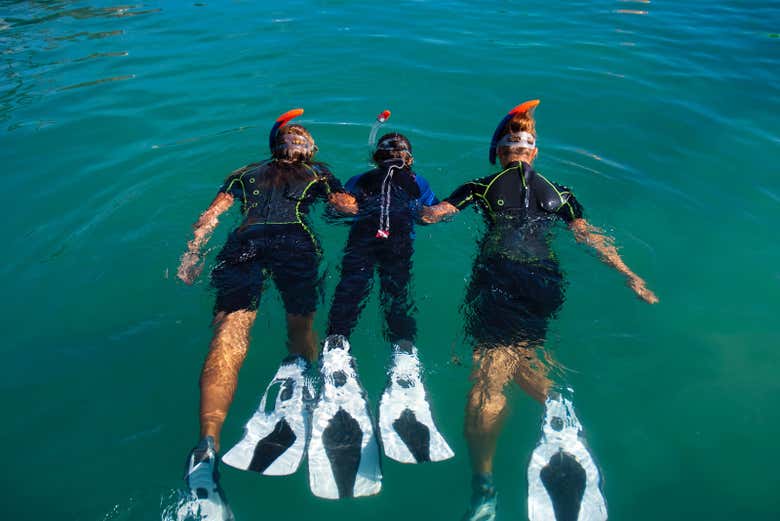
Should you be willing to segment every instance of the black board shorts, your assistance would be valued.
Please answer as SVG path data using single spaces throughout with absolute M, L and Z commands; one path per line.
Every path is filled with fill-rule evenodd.
M 475 262 L 464 305 L 467 333 L 475 342 L 475 347 L 480 348 L 515 345 L 519 343 L 527 343 L 531 346 L 543 343 L 546 335 L 548 322 L 560 308 L 564 300 L 563 279 L 555 261 L 543 261 L 536 263 L 519 262 L 500 255 L 480 255 Z
M 222 312 L 229 313 L 240 310 L 257 310 L 266 280 L 270 278 L 280 292 L 287 314 L 304 315 L 314 312 L 322 297 L 322 278 L 319 273 L 320 254 L 318 246 L 313 237 L 299 224 L 289 225 L 271 225 L 253 226 L 245 231 L 232 232 L 217 258 L 217 262 L 211 274 L 211 282 L 216 291 L 215 314 Z

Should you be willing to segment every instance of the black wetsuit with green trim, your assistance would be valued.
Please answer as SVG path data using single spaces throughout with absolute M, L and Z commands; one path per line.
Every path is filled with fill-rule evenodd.
M 533 344 L 541 342 L 545 339 L 548 320 L 556 313 L 563 301 L 563 280 L 558 263 L 550 246 L 550 232 L 555 222 L 560 219 L 567 223 L 582 217 L 582 208 L 569 190 L 548 180 L 526 163 L 512 162 L 505 169 L 488 177 L 466 183 L 458 188 L 445 200 L 460 210 L 475 202 L 483 212 L 488 228 L 480 243 L 480 251 L 474 265 L 465 305 L 467 331 L 475 340 L 478 346 L 511 345 L 526 342 Z
M 246 165 L 228 176 L 220 190 L 231 195 L 241 202 L 241 210 L 245 217 L 243 223 L 232 232 L 217 259 L 217 263 L 212 273 L 212 284 L 217 290 L 215 313 L 257 309 L 265 280 L 270 276 L 281 294 L 287 313 L 301 315 L 314 312 L 321 297 L 321 278 L 319 274 L 320 246 L 307 221 L 307 216 L 312 204 L 319 199 L 326 199 L 331 192 L 343 191 L 341 184 L 322 163 L 302 163 L 284 164 L 274 161 Z

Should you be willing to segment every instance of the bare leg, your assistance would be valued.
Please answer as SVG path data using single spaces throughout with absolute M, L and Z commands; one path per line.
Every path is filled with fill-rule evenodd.
M 469 394 L 466 409 L 465 432 L 471 459 L 472 470 L 474 474 L 492 474 L 493 462 L 497 441 L 507 410 L 505 387 L 513 379 L 527 394 L 543 404 L 552 382 L 547 378 L 547 367 L 539 361 L 535 350 L 522 345 L 493 347 L 483 352 L 477 351 L 474 355 L 475 367 L 471 376 L 473 384 Z
M 288 342 L 288 351 L 292 354 L 298 354 L 303 356 L 311 362 L 316 359 L 318 352 L 316 335 L 313 329 L 314 312 L 306 315 L 301 315 L 287 314 Z
M 506 349 L 502 347 L 495 347 L 481 353 L 477 351 L 474 355 L 475 366 L 471 376 L 473 384 L 468 396 L 465 420 L 465 436 L 469 447 L 472 469 L 474 473 L 488 474 L 492 472 L 494 454 L 498 436 L 506 414 L 506 399 L 503 388 L 512 380 L 513 372 L 509 366 Z
M 516 368 L 514 378 L 515 382 L 532 398 L 542 404 L 544 404 L 553 382 L 548 378 L 548 366 L 541 362 L 538 357 L 536 349 L 532 348 L 529 349 L 523 348 L 515 350 L 516 360 Z M 547 360 L 550 363 L 555 363 L 549 356 Z
M 201 398 L 200 410 L 201 438 L 211 435 L 214 439 L 217 452 L 220 444 L 220 433 L 237 386 L 239 370 L 248 352 L 250 329 L 256 317 L 257 311 L 239 310 L 228 314 L 220 313 L 214 319 L 215 330 L 200 378 Z

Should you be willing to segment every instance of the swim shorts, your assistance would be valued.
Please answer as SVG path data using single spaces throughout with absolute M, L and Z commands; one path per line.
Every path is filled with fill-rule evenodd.
M 467 334 L 472 337 L 479 348 L 513 345 L 523 342 L 533 345 L 543 343 L 546 335 L 548 322 L 557 312 L 564 300 L 563 279 L 556 262 L 549 260 L 531 264 L 512 260 L 500 255 L 480 255 L 475 262 L 464 306 Z
M 315 312 L 318 302 L 322 300 L 322 278 L 319 273 L 320 250 L 313 237 L 298 224 L 286 225 L 254 225 L 243 231 L 234 231 L 217 257 L 217 263 L 211 274 L 211 282 L 217 293 L 214 313 L 224 312 L 228 313 L 240 310 L 256 310 L 267 279 L 271 278 L 280 292 L 287 314 L 304 315 Z

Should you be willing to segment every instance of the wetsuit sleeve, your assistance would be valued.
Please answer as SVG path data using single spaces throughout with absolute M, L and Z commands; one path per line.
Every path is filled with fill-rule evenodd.
M 458 187 L 444 200 L 454 206 L 459 210 L 473 203 L 477 197 L 483 197 L 493 176 L 489 177 L 470 181 Z
M 364 174 L 360 174 L 350 178 L 347 182 L 344 187 L 345 191 L 351 194 L 356 195 L 358 182 L 363 175 Z
M 321 180 L 326 195 L 335 192 L 345 192 L 344 188 L 341 183 L 332 173 L 329 169 L 323 166 L 318 166 L 316 170 L 317 170 Z
M 245 196 L 244 189 L 245 191 L 242 177 L 249 167 L 243 167 L 231 173 L 225 180 L 219 190 L 219 192 L 229 194 L 240 200 L 244 200 Z
M 421 195 L 418 200 L 421 205 L 427 206 L 431 206 L 439 203 L 439 201 L 426 179 L 419 175 L 415 176 L 415 180 L 420 190 Z
M 559 195 L 562 202 L 559 208 L 555 211 L 556 215 L 566 222 L 568 223 L 572 221 L 583 217 L 583 208 L 570 189 L 556 183 L 553 183 Z

